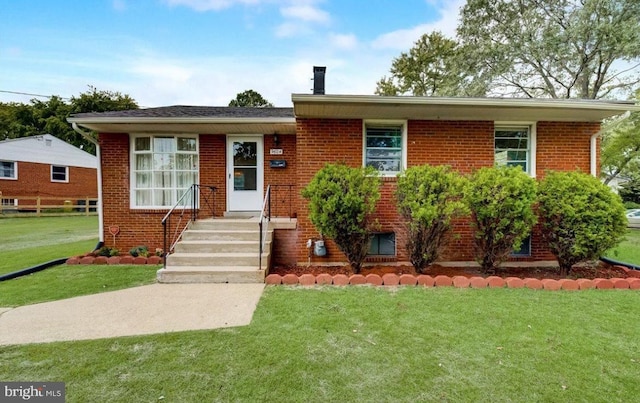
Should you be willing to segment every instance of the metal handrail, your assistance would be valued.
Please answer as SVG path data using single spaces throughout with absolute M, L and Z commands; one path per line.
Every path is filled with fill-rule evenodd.
M 271 216 L 271 206 L 270 201 L 271 189 L 271 185 L 268 185 L 265 196 L 263 202 L 259 220 L 259 230 L 260 234 L 259 241 L 259 266 L 258 270 L 262 270 L 262 256 L 264 251 L 264 247 L 266 242 L 266 231 L 268 228 L 268 223 L 265 227 L 264 223 L 265 217 L 269 223 L 270 222 Z
M 172 252 L 191 222 L 197 221 L 199 212 L 199 196 L 203 187 L 210 189 L 211 201 L 206 193 L 202 198 L 202 202 L 211 207 L 211 214 L 215 217 L 214 205 L 215 207 L 215 191 L 218 189 L 214 186 L 194 184 L 183 194 L 167 213 L 162 220 L 163 232 L 163 265 L 166 269 L 166 263 L 167 255 Z M 170 246 L 169 244 L 168 231 L 171 226 L 171 218 L 174 212 L 180 208 L 182 207 L 180 214 L 178 223 L 176 224 Z M 181 225 L 188 207 L 190 207 L 190 212 L 188 221 L 182 227 Z M 187 196 L 192 198 L 188 204 L 184 202 Z

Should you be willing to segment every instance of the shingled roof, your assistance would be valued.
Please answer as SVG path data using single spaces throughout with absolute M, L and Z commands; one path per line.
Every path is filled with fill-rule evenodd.
M 79 113 L 71 116 L 73 118 L 85 119 L 86 118 L 188 118 L 192 117 L 203 118 L 211 117 L 212 118 L 294 118 L 293 108 L 277 107 L 221 107 L 175 105 L 171 106 L 119 111 Z

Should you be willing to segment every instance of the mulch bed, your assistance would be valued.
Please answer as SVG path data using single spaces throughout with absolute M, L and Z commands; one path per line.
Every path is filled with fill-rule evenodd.
M 589 279 L 604 278 L 602 279 L 640 277 L 640 271 L 633 273 L 620 266 L 613 266 L 600 262 L 594 267 L 574 267 L 568 276 L 560 276 L 559 268 L 537 267 L 507 267 L 499 269 L 494 275 L 504 278 L 511 277 L 545 279 L 553 279 L 557 280 L 565 278 L 572 279 L 584 278 Z M 315 276 L 326 273 L 332 276 L 339 274 L 344 274 L 348 276 L 354 274 L 350 266 L 321 266 L 312 265 L 308 266 L 277 266 L 270 269 L 268 273 L 281 275 L 292 274 L 299 276 L 303 274 L 311 274 Z M 451 277 L 459 276 L 472 277 L 488 277 L 477 268 L 461 267 L 445 267 L 438 265 L 432 265 L 423 273 L 431 276 L 444 275 Z M 399 275 L 405 274 L 418 275 L 413 266 L 393 266 L 377 265 L 363 267 L 360 273 L 365 276 L 369 274 L 377 274 L 381 276 L 388 273 L 393 273 Z

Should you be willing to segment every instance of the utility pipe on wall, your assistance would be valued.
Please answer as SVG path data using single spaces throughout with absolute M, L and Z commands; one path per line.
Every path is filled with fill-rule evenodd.
M 104 244 L 104 233 L 103 210 L 102 176 L 101 161 L 101 153 L 99 144 L 96 140 L 91 134 L 91 132 L 86 131 L 82 130 L 75 122 L 72 125 L 72 129 L 81 135 L 96 146 L 97 168 L 97 177 L 98 199 L 98 203 L 97 207 L 99 218 L 99 241 L 101 245 Z
M 597 138 L 601 135 L 601 131 L 599 131 L 592 135 L 590 139 L 590 172 L 592 176 L 597 177 L 599 176 L 598 168 L 597 163 Z

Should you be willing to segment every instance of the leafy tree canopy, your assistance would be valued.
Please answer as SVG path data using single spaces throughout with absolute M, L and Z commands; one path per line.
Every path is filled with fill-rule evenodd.
M 469 0 L 462 10 L 458 34 L 468 53 L 468 58 L 476 63 L 479 69 L 486 70 L 491 76 L 491 92 L 502 95 L 525 97 L 574 98 L 595 99 L 611 97 L 624 92 L 628 95 L 640 78 L 633 72 L 640 64 L 640 2 L 632 0 Z
M 627 178 L 634 176 L 640 176 L 640 112 L 634 112 L 626 116 L 610 121 L 603 128 L 601 162 L 602 174 L 605 183 L 609 183 L 613 179 L 619 176 Z M 636 99 L 640 101 L 640 89 L 636 93 Z
M 472 77 L 471 68 L 466 61 L 464 49 L 454 40 L 447 38 L 439 32 L 434 32 L 422 36 L 407 53 L 403 53 L 393 60 L 390 72 L 390 77 L 383 77 L 377 84 L 376 95 L 404 95 L 409 94 L 417 96 L 476 96 L 483 95 L 486 88 Z
M 449 39 L 437 32 L 424 34 L 408 53 L 403 53 L 393 60 L 389 77 L 384 77 L 378 82 L 376 93 L 382 95 L 411 94 L 421 96 L 499 96 L 596 99 L 613 97 L 622 98 L 627 96 L 640 81 L 637 70 L 640 65 L 640 2 L 635 0 L 468 0 L 461 12 L 461 21 L 457 29 L 457 39 Z
M 237 94 L 235 99 L 231 100 L 228 106 L 231 107 L 273 107 L 274 105 L 270 102 L 265 99 L 261 94 L 251 89 Z
M 45 134 L 51 134 L 73 145 L 82 148 L 89 153 L 95 153 L 95 146 L 73 130 L 71 126 L 66 120 L 71 114 L 89 112 L 98 112 L 133 109 L 138 109 L 138 104 L 128 95 L 124 95 L 118 92 L 101 91 L 90 85 L 89 90 L 76 97 L 72 97 L 69 102 L 65 102 L 61 97 L 55 95 L 44 101 L 37 99 L 32 99 L 29 104 L 17 103 L 0 103 L 0 140 Z

